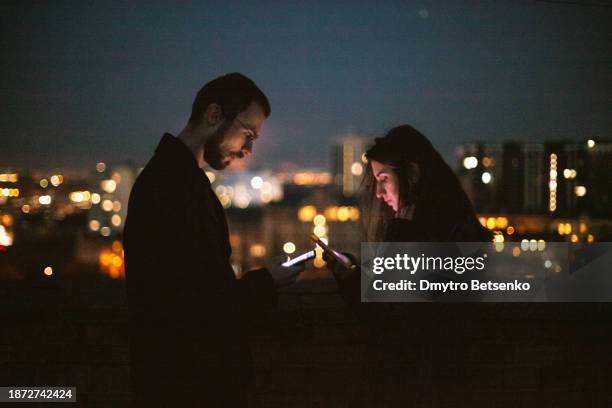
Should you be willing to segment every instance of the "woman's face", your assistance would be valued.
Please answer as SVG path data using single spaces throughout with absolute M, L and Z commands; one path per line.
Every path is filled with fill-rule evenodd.
M 373 174 L 376 179 L 376 197 L 382 200 L 396 212 L 398 211 L 399 203 L 399 188 L 397 176 L 393 169 L 390 165 L 381 163 L 375 160 L 370 160 L 370 164 L 372 169 Z

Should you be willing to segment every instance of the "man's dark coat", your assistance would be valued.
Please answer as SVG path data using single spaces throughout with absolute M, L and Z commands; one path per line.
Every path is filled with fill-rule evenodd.
M 245 325 L 249 319 L 263 310 L 275 307 L 276 297 L 270 273 L 264 269 L 250 272 L 237 281 L 229 261 L 231 251 L 225 214 L 204 173 L 198 166 L 194 156 L 180 140 L 169 134 L 165 134 L 151 159 L 138 177 L 131 192 L 124 238 L 128 300 L 130 315 L 131 371 L 135 403 L 139 406 L 182 406 L 212 406 L 241 404 L 252 369 L 252 362 L 245 334 Z

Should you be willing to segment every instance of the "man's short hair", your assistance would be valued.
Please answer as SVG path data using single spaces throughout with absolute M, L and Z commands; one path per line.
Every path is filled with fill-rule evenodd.
M 239 73 L 230 73 L 217 78 L 205 84 L 198 93 L 192 105 L 192 112 L 189 121 L 190 124 L 196 126 L 202 122 L 203 118 L 203 114 L 210 104 L 218 104 L 221 108 L 224 118 L 228 120 L 232 120 L 241 112 L 247 109 L 252 102 L 258 103 L 263 110 L 266 117 L 270 115 L 271 110 L 269 102 L 266 96 L 251 79 Z

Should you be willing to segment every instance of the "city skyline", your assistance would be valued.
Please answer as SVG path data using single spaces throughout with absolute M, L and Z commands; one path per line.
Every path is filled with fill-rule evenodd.
M 186 121 L 194 95 L 205 82 L 225 72 L 240 71 L 252 77 L 272 99 L 272 114 L 256 147 L 250 167 L 257 168 L 284 161 L 311 168 L 330 168 L 328 147 L 334 138 L 351 131 L 375 137 L 394 125 L 408 122 L 423 132 L 452 165 L 455 146 L 475 140 L 498 142 L 505 140 L 610 139 L 612 126 L 608 50 L 612 10 L 608 7 L 527 1 L 463 4 L 427 1 L 418 4 L 386 3 L 375 8 L 366 3 L 318 4 L 314 7 L 268 3 L 251 5 L 205 2 L 171 9 L 168 5 L 49 3 L 34 4 L 4 3 L 2 9 L 3 44 L 10 64 L 3 64 L 1 78 L 8 97 L 1 117 L 3 166 L 83 165 L 85 161 L 146 163 L 164 131 L 179 132 Z

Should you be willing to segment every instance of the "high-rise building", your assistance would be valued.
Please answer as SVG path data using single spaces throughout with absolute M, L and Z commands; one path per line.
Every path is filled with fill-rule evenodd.
M 485 212 L 549 214 L 557 218 L 584 215 L 595 217 L 607 217 L 611 216 L 612 185 L 609 181 L 609 175 L 612 170 L 612 143 L 603 141 L 590 141 L 582 143 L 560 141 L 556 142 L 532 143 L 506 142 L 502 144 L 473 143 L 460 146 L 458 152 L 460 163 L 458 174 L 464 188 L 472 200 L 477 211 Z
M 547 189 L 546 182 L 548 178 L 544 176 L 548 168 L 548 163 L 545 163 L 545 149 L 543 144 L 532 143 L 522 144 L 522 154 L 519 159 L 519 167 L 523 176 L 520 180 L 516 180 L 523 189 L 518 189 L 521 204 L 519 212 L 530 213 L 540 213 L 544 212 L 549 197 L 546 197 Z
M 588 140 L 586 151 L 584 158 L 586 164 L 584 170 L 585 175 L 584 184 L 578 184 L 574 186 L 576 195 L 582 194 L 582 205 L 589 210 L 592 214 L 601 218 L 612 218 L 612 184 L 611 180 L 612 168 L 612 141 L 604 141 Z M 580 183 L 584 180 L 578 179 Z
M 345 196 L 350 196 L 356 194 L 359 188 L 365 169 L 366 162 L 364 154 L 368 146 L 369 140 L 365 135 L 351 133 L 341 136 L 338 140 L 332 147 L 332 172 L 335 184 L 339 187 Z

